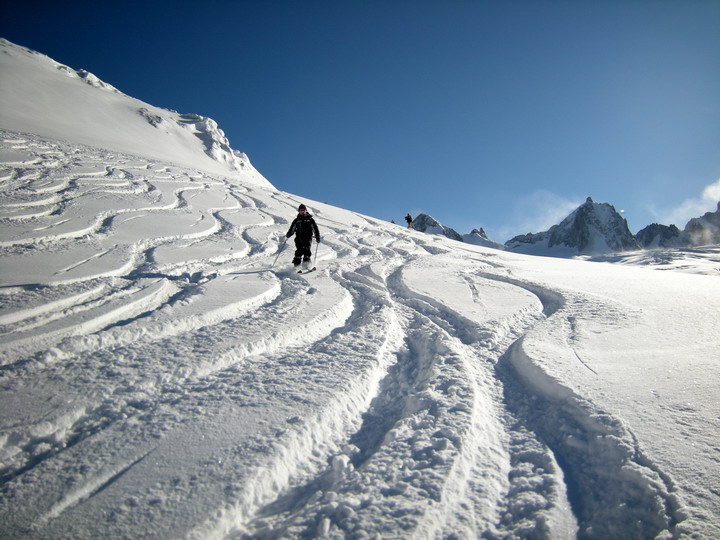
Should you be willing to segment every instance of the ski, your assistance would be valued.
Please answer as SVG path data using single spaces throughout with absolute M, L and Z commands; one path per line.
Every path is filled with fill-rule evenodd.
M 314 271 L 318 269 L 315 267 L 312 268 L 307 270 L 302 270 L 298 271 L 298 274 L 306 274 Z

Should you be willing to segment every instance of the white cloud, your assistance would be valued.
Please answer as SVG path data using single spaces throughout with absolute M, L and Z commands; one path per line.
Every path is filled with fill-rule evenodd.
M 530 232 L 535 233 L 544 231 L 561 221 L 584 201 L 566 199 L 546 190 L 537 190 L 516 200 L 510 216 L 511 223 L 500 229 L 500 237 L 506 240 L 519 234 L 524 234 Z
M 700 197 L 687 199 L 674 209 L 667 212 L 661 216 L 660 222 L 666 224 L 675 224 L 682 230 L 689 220 L 695 217 L 699 217 L 709 211 L 714 211 L 720 201 L 720 179 L 704 188 Z

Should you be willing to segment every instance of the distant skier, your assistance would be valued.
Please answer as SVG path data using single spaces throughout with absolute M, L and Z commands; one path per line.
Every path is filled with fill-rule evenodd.
M 313 217 L 307 211 L 305 204 L 300 204 L 298 208 L 298 215 L 293 221 L 286 235 L 287 239 L 295 233 L 295 243 L 296 249 L 293 261 L 293 266 L 299 266 L 301 262 L 309 263 L 312 255 L 311 251 L 312 237 L 314 236 L 317 242 L 320 243 L 320 234 L 316 223 Z
M 411 228 L 413 219 L 412 218 L 410 214 L 408 213 L 405 217 L 405 219 L 407 223 L 407 227 L 410 228 Z

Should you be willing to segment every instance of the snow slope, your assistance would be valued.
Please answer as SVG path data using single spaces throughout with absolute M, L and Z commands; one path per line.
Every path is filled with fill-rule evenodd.
M 614 263 L 535 257 L 470 245 L 411 230 L 277 190 L 253 176 L 212 170 L 199 146 L 188 154 L 191 164 L 131 150 L 104 137 L 108 125 L 98 119 L 53 136 L 33 131 L 43 122 L 29 115 L 26 123 L 0 117 L 0 538 L 74 538 L 631 538 L 720 538 L 720 405 L 717 389 L 720 378 L 720 255 L 717 250 L 653 251 L 653 256 L 625 254 Z M 317 251 L 317 272 L 299 276 L 289 266 L 292 248 L 278 253 L 299 202 L 309 205 L 324 238 Z M 97 115 L 133 124 L 135 117 L 104 111 L 105 98 L 96 101 Z M 47 109 L 61 109 L 67 94 L 58 90 Z M 95 146 L 82 142 L 81 130 L 98 130 Z
M 223 132 L 212 119 L 192 114 L 181 114 L 153 106 L 128 96 L 84 70 L 75 70 L 34 51 L 16 45 L 4 39 L 0 40 L 0 125 L 7 130 L 29 133 L 162 160 L 269 187 L 270 183 L 254 169 L 246 155 L 232 150 Z
M 682 536 L 712 537 L 720 535 L 718 403 L 720 282 L 717 264 L 663 272 L 660 268 L 535 257 L 477 247 L 418 232 L 260 186 L 118 152 L 3 131 L 0 321 L 2 331 L 0 536 L 11 538 L 132 538 L 421 537 L 644 538 Z M 288 269 L 290 249 L 270 268 L 299 201 L 308 203 L 322 230 L 317 272 L 304 277 Z

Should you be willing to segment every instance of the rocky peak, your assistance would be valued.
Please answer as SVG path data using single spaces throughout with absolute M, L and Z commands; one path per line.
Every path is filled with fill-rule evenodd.
M 462 236 L 451 228 L 443 226 L 442 224 L 427 214 L 421 213 L 412 221 L 412 228 L 417 231 L 433 234 L 445 236 L 454 240 L 463 241 Z
M 682 243 L 680 230 L 674 225 L 667 226 L 660 224 L 654 223 L 641 230 L 636 234 L 636 238 L 641 247 L 646 248 L 673 247 L 681 245 Z
M 701 217 L 691 219 L 687 224 L 683 233 L 689 244 L 695 246 L 716 244 L 720 243 L 720 201 L 715 212 L 707 212 Z
M 603 253 L 636 249 L 640 247 L 635 238 L 629 230 L 627 222 L 615 209 L 612 205 L 605 203 L 595 203 L 589 196 L 586 201 L 560 223 L 543 232 L 535 234 L 530 233 L 516 237 L 505 243 L 509 248 L 523 250 L 523 246 L 531 246 L 560 249 L 580 253 Z

